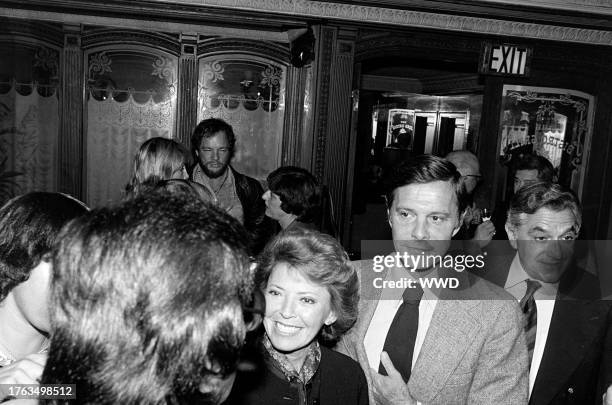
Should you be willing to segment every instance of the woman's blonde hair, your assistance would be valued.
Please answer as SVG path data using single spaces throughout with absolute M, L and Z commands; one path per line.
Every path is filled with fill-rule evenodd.
M 142 144 L 134 158 L 133 165 L 132 176 L 126 188 L 127 194 L 137 194 L 143 184 L 154 184 L 162 180 L 170 179 L 175 177 L 175 173 L 187 167 L 189 162 L 189 154 L 186 148 L 181 144 L 171 139 L 160 137 L 156 137 L 148 140 Z

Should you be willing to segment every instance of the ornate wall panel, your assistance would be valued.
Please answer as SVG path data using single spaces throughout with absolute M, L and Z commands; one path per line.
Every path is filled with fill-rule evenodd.
M 330 27 L 322 26 L 317 29 L 317 53 L 316 68 L 314 72 L 314 94 L 316 94 L 313 113 L 313 154 L 311 170 L 320 181 L 329 187 L 338 226 L 343 229 L 345 196 L 347 184 L 347 172 L 350 137 L 349 130 L 351 102 L 351 92 L 353 77 L 355 32 L 351 30 L 340 30 Z
M 325 151 L 326 181 L 330 189 L 334 203 L 334 207 L 339 224 L 343 224 L 345 219 L 345 195 L 348 175 L 347 168 L 350 136 L 349 131 L 349 124 L 351 120 L 351 110 L 352 104 L 350 96 L 352 86 L 354 59 L 354 37 L 349 40 L 350 35 L 343 36 L 341 31 L 335 45 L 333 62 L 331 68 L 330 103 L 328 122 L 329 126 Z
M 173 55 L 143 46 L 126 46 L 109 46 L 91 49 L 85 53 L 86 90 L 86 168 L 87 202 L 93 206 L 108 204 L 119 200 L 131 173 L 133 157 L 141 144 L 149 138 L 157 136 L 174 138 L 176 133 L 178 58 Z
M 34 35 L 24 36 L 0 32 L 0 204 L 16 195 L 31 191 L 54 191 L 57 186 L 57 145 L 60 126 L 59 109 L 60 104 L 59 89 L 61 72 L 60 65 L 60 52 L 58 48 L 41 39 L 36 39 Z
M 287 93 L 295 96 L 286 98 L 286 113 L 285 118 L 282 159 L 282 165 L 309 166 L 309 160 L 302 162 L 301 157 L 303 153 L 304 137 L 309 132 L 302 132 L 304 120 L 309 117 L 305 102 L 309 102 L 305 97 L 305 90 L 308 83 L 307 77 L 311 72 L 312 68 L 309 66 L 302 68 L 288 67 Z
M 231 54 L 204 56 L 199 61 L 198 100 L 198 121 L 209 118 L 220 118 L 232 125 L 237 140 L 235 154 L 231 163 L 237 170 L 259 179 L 265 179 L 268 173 L 280 166 L 282 149 L 286 91 L 287 67 L 259 57 L 244 55 L 235 52 Z
M 518 21 L 462 15 L 458 13 L 443 14 L 425 11 L 357 4 L 346 4 L 309 0 L 208 0 L 205 4 L 209 7 L 219 7 L 281 15 L 299 16 L 332 20 L 357 22 L 367 24 L 391 25 L 482 34 L 499 35 L 547 40 L 587 43 L 612 46 L 612 31 L 601 29 L 581 28 L 570 26 L 571 20 L 564 26 L 547 23 L 540 24 L 532 22 L 521 21 L 520 15 L 515 16 Z M 194 5 L 202 3 L 196 0 L 181 0 L 183 4 Z
M 328 107 L 330 103 L 329 97 L 331 72 L 331 67 L 334 49 L 334 42 L 336 38 L 336 30 L 329 27 L 322 27 L 317 38 L 318 55 L 315 88 L 316 100 L 314 104 L 315 113 L 313 127 L 314 125 L 314 153 L 311 170 L 316 177 L 320 180 L 324 180 L 325 147 L 328 130 Z
M 198 81 L 197 60 L 197 35 L 182 35 L 182 52 L 180 57 L 179 74 L 178 110 L 177 121 L 178 128 L 177 133 L 177 139 L 181 141 L 185 146 L 189 147 L 190 143 L 190 137 L 195 125 L 197 118 L 197 85 Z
M 270 42 L 236 38 L 208 38 L 200 36 L 198 47 L 198 105 L 197 122 L 203 119 L 213 117 L 224 119 L 233 126 L 236 137 L 236 153 L 231 164 L 238 170 L 261 180 L 265 179 L 268 173 L 292 159 L 285 154 L 290 152 L 285 145 L 294 144 L 300 133 L 290 132 L 295 125 L 291 123 L 295 117 L 289 117 L 288 110 L 294 112 L 296 102 L 304 97 L 295 81 L 300 79 L 300 74 L 288 64 L 289 54 L 287 45 Z
M 65 98 L 62 104 L 62 130 L 59 136 L 60 178 L 58 187 L 59 191 L 68 193 L 82 199 L 84 194 L 82 189 L 83 181 L 83 116 L 82 112 L 83 82 L 82 56 L 80 26 L 66 26 L 63 53 L 62 93 Z

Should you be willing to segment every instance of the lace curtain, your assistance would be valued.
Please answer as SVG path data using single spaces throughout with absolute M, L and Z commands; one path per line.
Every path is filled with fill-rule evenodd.
M 57 91 L 59 55 L 57 51 L 42 46 L 34 47 L 18 44 L 5 44 L 0 47 L 0 57 L 3 61 L 0 71 L 0 204 L 17 195 L 32 191 L 55 191 L 57 186 L 57 147 L 59 128 L 59 103 Z
M 236 152 L 231 165 L 239 171 L 259 179 L 265 179 L 268 173 L 280 166 L 284 115 L 286 68 L 261 59 L 251 57 L 242 59 L 235 56 L 200 58 L 199 65 L 198 121 L 211 117 L 223 119 L 233 127 L 236 138 Z
M 105 51 L 90 55 L 88 68 L 89 76 L 87 111 L 87 155 L 86 166 L 87 202 L 92 206 L 106 205 L 118 202 L 123 196 L 124 189 L 131 175 L 133 158 L 141 144 L 149 138 L 158 136 L 172 138 L 175 130 L 177 61 L 168 57 L 124 51 Z

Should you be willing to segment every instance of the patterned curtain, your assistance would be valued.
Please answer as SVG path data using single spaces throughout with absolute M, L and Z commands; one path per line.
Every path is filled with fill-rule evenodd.
M 177 62 L 169 57 L 118 51 L 105 51 L 89 56 L 89 95 L 87 103 L 87 202 L 92 206 L 106 205 L 118 202 L 122 198 L 124 189 L 131 175 L 133 158 L 140 145 L 149 138 L 158 136 L 172 138 L 175 132 Z
M 13 62 L 1 63 L 0 80 L 0 205 L 14 196 L 32 191 L 55 191 L 57 181 L 57 147 L 59 128 L 58 69 L 59 55 L 57 51 L 41 46 L 33 48 L 16 44 L 8 44 L 0 47 L 0 59 Z
M 236 152 L 231 164 L 239 171 L 259 179 L 265 179 L 268 173 L 277 168 L 281 162 L 284 109 L 286 68 L 266 61 L 253 58 L 243 59 L 233 56 L 224 58 L 218 56 L 199 59 L 198 121 L 211 117 L 223 119 L 232 126 L 236 135 Z

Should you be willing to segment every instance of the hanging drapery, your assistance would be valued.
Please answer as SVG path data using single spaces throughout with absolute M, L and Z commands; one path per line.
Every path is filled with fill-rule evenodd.
M 87 103 L 87 178 L 87 202 L 92 206 L 106 205 L 118 202 L 123 196 L 125 187 L 131 175 L 133 158 L 142 143 L 152 137 L 163 137 L 172 138 L 174 134 L 176 109 L 176 63 L 169 58 L 137 55 L 133 52 L 128 54 L 114 54 L 107 51 L 91 55 L 89 61 L 89 95 Z M 140 90 L 144 85 L 156 86 L 148 90 Z M 135 56 L 139 56 L 139 63 L 135 63 Z M 147 82 L 138 84 L 138 80 Z
M 58 63 L 59 57 L 57 51 L 41 46 L 30 48 L 11 43 L 0 50 L 0 58 L 12 61 L 13 67 L 10 80 L 0 82 L 0 204 L 17 195 L 32 191 L 55 191 L 57 186 L 57 147 L 59 128 L 59 103 L 57 91 Z
M 215 58 L 201 58 L 199 68 L 198 120 L 209 118 L 220 118 L 232 125 L 236 138 L 236 152 L 231 164 L 238 170 L 259 179 L 265 179 L 268 173 L 280 166 L 284 117 L 285 77 L 285 68 L 262 60 L 231 58 L 223 59 Z
M 16 176 L 7 178 L 6 188 L 0 197 L 3 201 L 9 197 L 31 191 L 53 191 L 56 187 L 56 162 L 57 156 L 56 149 L 59 127 L 59 104 L 56 96 L 45 97 L 40 95 L 34 85 L 30 94 L 26 95 L 19 94 L 13 85 L 8 93 L 0 94 L 0 115 L 1 119 L 0 136 L 0 162 L 5 173 L 14 172 Z

